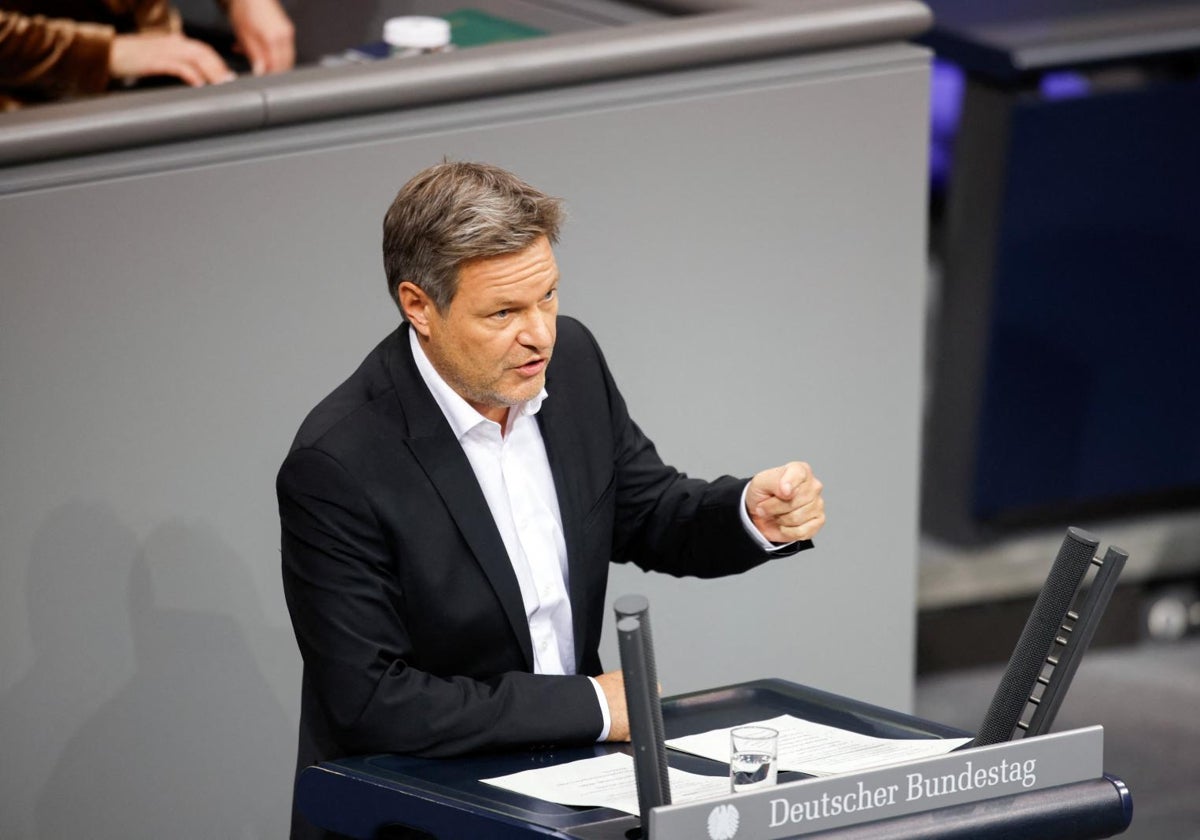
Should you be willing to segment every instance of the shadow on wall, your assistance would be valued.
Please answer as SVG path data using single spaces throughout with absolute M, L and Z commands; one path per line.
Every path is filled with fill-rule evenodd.
M 0 725 L 4 754 L 0 767 L 0 838 L 37 838 L 33 806 L 70 738 L 120 687 L 135 668 L 129 617 L 124 607 L 126 585 L 138 551 L 136 536 L 102 504 L 72 503 L 54 510 L 35 534 L 26 579 L 27 605 L 34 662 L 24 676 L 0 699 Z
M 33 769 L 16 805 L 34 811 L 12 836 L 47 838 L 86 837 L 102 840 L 133 837 L 276 838 L 286 835 L 295 744 L 293 728 L 262 674 L 236 616 L 258 620 L 252 585 L 243 562 L 210 528 L 174 521 L 157 527 L 142 545 L 105 505 L 74 503 L 57 510 L 39 531 L 30 568 L 29 613 L 35 626 L 35 661 L 29 674 L 0 702 L 0 720 L 22 720 L 17 752 L 6 755 L 4 763 Z M 172 591 L 184 594 L 188 608 L 164 607 L 155 583 L 168 579 Z M 270 635 L 269 628 L 256 626 L 251 631 Z

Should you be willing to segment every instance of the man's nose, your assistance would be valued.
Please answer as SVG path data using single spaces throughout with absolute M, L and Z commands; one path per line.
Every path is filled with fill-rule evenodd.
M 554 315 L 536 310 L 525 321 L 519 339 L 524 345 L 541 349 L 549 347 L 553 341 L 553 323 Z

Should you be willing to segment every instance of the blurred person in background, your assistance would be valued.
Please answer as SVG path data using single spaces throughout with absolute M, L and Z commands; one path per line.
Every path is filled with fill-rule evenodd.
M 0 111 L 17 109 L 23 105 L 100 93 L 140 80 L 167 77 L 195 87 L 229 81 L 236 76 L 219 53 L 206 43 L 183 34 L 180 12 L 165 0 L 0 0 Z M 218 0 L 229 19 L 237 52 L 243 55 L 255 75 L 286 71 L 294 65 L 294 25 L 277 0 Z

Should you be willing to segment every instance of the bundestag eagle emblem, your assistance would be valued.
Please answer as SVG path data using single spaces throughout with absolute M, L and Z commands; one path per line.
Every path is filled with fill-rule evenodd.
M 710 814 L 707 823 L 708 834 L 711 840 L 732 840 L 736 835 L 739 825 L 739 812 L 733 804 L 723 804 L 715 807 Z

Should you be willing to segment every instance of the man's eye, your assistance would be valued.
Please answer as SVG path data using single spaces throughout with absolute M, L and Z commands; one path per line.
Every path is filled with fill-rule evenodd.
M 556 289 L 552 288 L 546 294 L 543 299 L 548 301 L 554 298 L 556 294 Z
M 502 320 L 508 317 L 510 310 L 504 309 L 505 310 L 500 310 L 494 313 L 492 317 L 498 319 Z

